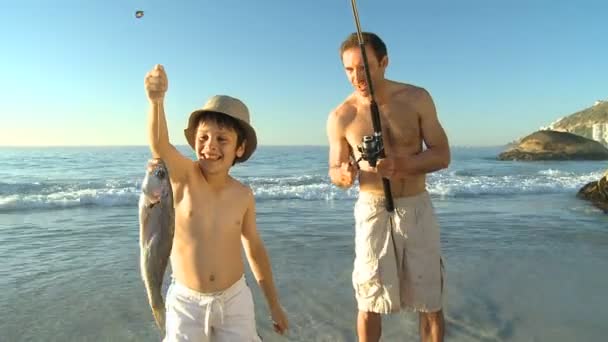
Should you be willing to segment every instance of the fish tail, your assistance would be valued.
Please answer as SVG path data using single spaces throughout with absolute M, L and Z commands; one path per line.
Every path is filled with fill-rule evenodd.
M 164 334 L 165 330 L 165 325 L 166 321 L 165 314 L 166 316 L 165 309 L 163 308 L 152 308 L 152 312 L 154 317 L 154 319 L 157 325 L 163 334 Z

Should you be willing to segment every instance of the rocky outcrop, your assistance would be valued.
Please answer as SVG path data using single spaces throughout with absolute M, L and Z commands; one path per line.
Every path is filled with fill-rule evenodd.
M 591 182 L 582 187 L 577 194 L 577 197 L 586 200 L 591 201 L 594 205 L 602 210 L 606 213 L 608 213 L 608 170 L 598 181 Z
M 516 144 L 507 149 L 498 156 L 498 160 L 522 160 L 526 161 L 545 160 L 608 160 L 608 149 L 596 141 L 571 133 L 548 130 L 542 130 L 533 133 L 523 138 Z
M 593 106 L 564 117 L 553 123 L 548 128 L 552 130 L 568 132 L 582 136 L 593 140 L 593 125 L 598 123 L 601 124 L 608 124 L 608 101 L 597 101 Z

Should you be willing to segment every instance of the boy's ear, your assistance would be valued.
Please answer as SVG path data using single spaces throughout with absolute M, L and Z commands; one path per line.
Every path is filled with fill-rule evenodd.
M 236 155 L 238 158 L 242 157 L 245 151 L 246 141 L 245 139 L 242 144 L 238 147 L 236 151 Z

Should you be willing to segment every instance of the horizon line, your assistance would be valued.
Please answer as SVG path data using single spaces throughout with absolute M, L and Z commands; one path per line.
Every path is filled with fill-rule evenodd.
M 150 147 L 146 144 L 109 144 L 105 145 L 95 144 L 84 144 L 82 145 L 0 145 L 0 148 L 76 148 L 85 147 L 94 148 L 105 147 L 103 148 L 112 147 L 116 147 L 120 148 L 129 147 Z M 257 146 L 260 147 L 328 147 L 328 144 L 265 144 Z M 460 148 L 483 147 L 503 147 L 510 144 L 479 145 L 475 145 L 469 144 L 467 145 L 450 145 L 450 148 Z M 190 146 L 186 144 L 176 144 L 175 147 L 186 147 L 190 148 Z

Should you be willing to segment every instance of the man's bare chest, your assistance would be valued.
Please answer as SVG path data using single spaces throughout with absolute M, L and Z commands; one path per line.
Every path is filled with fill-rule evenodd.
M 414 144 L 420 140 L 420 126 L 418 114 L 412 109 L 405 106 L 383 106 L 379 108 L 380 114 L 380 120 L 384 144 L 388 148 Z M 346 137 L 352 147 L 353 146 L 360 144 L 364 136 L 369 135 L 373 135 L 374 131 L 370 109 L 365 108 L 359 110 L 352 121 L 347 127 L 346 133 Z

